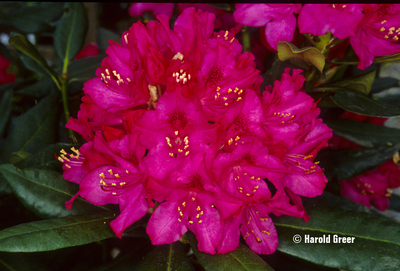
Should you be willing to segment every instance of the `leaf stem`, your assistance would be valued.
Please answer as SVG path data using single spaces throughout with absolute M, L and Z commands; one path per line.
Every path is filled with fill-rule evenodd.
M 243 48 L 243 52 L 251 52 L 251 45 L 250 34 L 248 26 L 243 26 L 242 31 L 241 29 L 242 35 L 242 40 Z
M 70 118 L 70 114 L 68 104 L 68 96 L 67 87 L 68 75 L 67 73 L 63 73 L 61 77 L 61 89 L 63 105 L 64 113 L 66 122 L 67 124 Z M 68 129 L 70 136 L 75 137 L 75 136 L 72 130 Z

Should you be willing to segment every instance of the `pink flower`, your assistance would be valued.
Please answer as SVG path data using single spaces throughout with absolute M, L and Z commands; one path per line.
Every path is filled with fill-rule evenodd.
M 156 16 L 160 14 L 164 14 L 165 15 L 169 18 L 171 18 L 173 13 L 174 5 L 173 3 L 133 3 L 129 8 L 129 12 L 131 16 L 136 16 L 134 17 L 140 16 L 147 12 L 149 12 Z
M 241 232 L 251 248 L 258 253 L 270 254 L 277 248 L 278 237 L 269 214 L 294 216 L 308 220 L 299 195 L 313 196 L 321 193 L 325 184 L 322 170 L 312 163 L 313 157 L 325 144 L 331 132 L 317 118 L 319 111 L 312 99 L 301 89 L 304 80 L 299 71 L 286 70 L 271 92 L 266 91 L 261 98 L 260 87 L 262 80 L 251 53 L 242 53 L 242 48 L 235 36 L 238 28 L 213 33 L 214 14 L 188 7 L 176 20 L 174 30 L 170 29 L 168 17 L 162 14 L 157 17 L 158 21 L 150 21 L 146 26 L 138 21 L 121 37 L 121 44 L 111 42 L 104 59 L 94 78 L 85 83 L 83 101 L 77 120 L 71 118 L 67 126 L 81 134 L 88 142 L 79 149 L 80 156 L 63 157 L 65 178 L 80 185 L 80 191 L 66 204 L 69 208 L 76 197 L 80 196 L 95 204 L 118 204 L 122 213 L 110 224 L 118 237 L 131 224 L 143 216 L 149 207 L 156 207 L 152 213 L 146 230 L 153 244 L 175 243 L 189 228 L 197 237 L 199 250 L 210 254 L 227 253 L 237 248 Z M 282 119 L 289 113 L 295 116 L 282 125 Z M 273 197 L 268 185 L 274 186 L 277 191 Z M 303 166 L 315 171 L 305 173 Z M 284 115 L 276 118 L 276 112 Z M 255 217 L 251 222 L 249 216 Z
M 398 34 L 400 33 L 400 4 L 369 4 L 364 7 L 365 15 L 358 25 L 355 37 L 350 37 L 350 42 L 356 54 L 359 58 L 358 68 L 363 70 L 372 64 L 374 57 L 395 54 L 400 52 L 400 46 Z
M 341 187 L 341 196 L 349 199 L 357 203 L 365 206 L 371 209 L 371 204 L 380 211 L 385 211 L 389 205 L 389 198 L 392 192 L 391 188 L 396 188 L 400 186 L 400 168 L 390 160 L 380 166 L 361 175 L 348 180 L 340 181 L 339 183 Z
M 299 15 L 298 22 L 300 33 L 309 33 L 315 36 L 320 36 L 326 34 L 329 30 L 335 36 L 340 39 L 344 39 L 348 37 L 352 37 L 356 36 L 356 30 L 359 23 L 363 16 L 363 5 L 355 4 L 305 4 L 302 9 Z
M 0 85 L 1 85 L 14 82 L 15 80 L 15 75 L 13 74 L 8 73 L 7 71 L 11 64 L 8 60 L 1 55 L 0 56 Z
M 189 229 L 195 233 L 199 243 L 198 245 L 200 250 L 214 255 L 220 239 L 223 226 L 220 222 L 221 216 L 226 217 L 236 212 L 240 207 L 240 203 L 231 198 L 220 189 L 216 185 L 206 165 L 206 154 L 199 151 L 196 155 L 186 157 L 184 161 L 185 166 L 171 174 L 169 179 L 164 182 L 160 183 L 165 188 L 157 191 L 155 198 L 161 198 L 166 200 L 155 210 L 150 219 L 147 230 L 153 244 L 162 244 L 175 242 Z M 151 183 L 149 183 L 150 188 L 151 190 Z
M 292 42 L 293 37 L 296 26 L 296 20 L 294 13 L 298 14 L 303 6 L 300 4 L 236 4 L 236 9 L 233 15 L 236 21 L 242 24 L 258 27 L 265 26 L 265 32 L 266 38 L 269 44 L 273 49 L 277 50 L 277 43 L 280 41 L 285 41 Z
M 341 187 L 341 196 L 349 199 L 366 207 L 371 208 L 371 204 L 379 210 L 382 211 L 386 210 L 389 205 L 389 198 L 391 194 L 392 188 L 396 188 L 400 186 L 400 169 L 391 158 L 380 166 L 348 180 L 341 180 L 339 183 Z M 370 117 L 345 111 L 340 117 L 340 118 L 369 123 L 372 123 L 376 125 L 383 125 L 388 118 Z M 336 135 L 330 140 L 330 145 L 332 148 L 343 149 L 357 149 L 362 147 L 345 139 Z
M 99 50 L 97 45 L 95 44 L 87 44 L 76 56 L 75 58 L 78 60 L 78 59 L 87 58 L 85 57 L 95 56 L 99 54 Z

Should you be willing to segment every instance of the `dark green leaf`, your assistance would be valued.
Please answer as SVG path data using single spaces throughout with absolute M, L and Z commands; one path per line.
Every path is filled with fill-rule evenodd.
M 313 89 L 313 91 L 320 91 L 324 92 L 329 91 L 335 92 L 332 99 L 338 106 L 346 110 L 351 112 L 369 116 L 382 117 L 391 117 L 400 116 L 400 106 L 397 106 L 380 102 L 360 93 L 340 88 L 321 87 Z
M 47 95 L 51 92 L 51 90 L 53 83 L 51 79 L 47 77 L 44 77 L 35 83 L 18 90 L 16 93 L 21 94 L 29 95 L 29 96 L 37 98 L 40 98 Z
M 121 41 L 121 35 L 119 35 L 105 28 L 101 27 L 98 28 L 97 38 L 97 42 L 99 49 L 100 52 L 105 52 L 105 51 L 109 46 L 109 42 L 108 42 L 110 39 L 116 42 L 120 43 Z
M 375 57 L 373 63 L 377 63 L 394 62 L 400 62 L 400 53 L 398 54 L 391 55 L 387 55 L 380 57 Z M 354 65 L 358 65 L 359 61 L 358 57 L 354 56 L 353 57 L 339 58 L 332 60 L 333 63 L 342 64 Z
M 239 247 L 234 251 L 223 255 L 212 255 L 205 253 L 199 251 L 197 247 L 197 241 L 195 235 L 190 232 L 186 232 L 187 235 L 190 242 L 191 247 L 196 257 L 199 261 L 206 271 L 229 271 L 233 270 L 237 271 L 244 270 L 242 271 L 263 270 L 273 270 L 266 262 L 262 260 L 259 256 L 244 245 L 239 243 Z
M 54 171 L 37 169 L 25 170 L 21 170 L 9 164 L 4 164 L 0 166 L 0 171 L 11 187 L 14 193 L 24 205 L 26 207 L 31 210 L 39 216 L 44 218 L 63 217 L 70 215 L 74 215 L 104 211 L 110 211 L 106 207 L 93 205 L 80 197 L 76 198 L 70 210 L 65 207 L 65 202 L 69 200 L 78 192 L 78 188 L 76 184 L 67 181 L 58 173 Z
M 34 252 L 55 250 L 62 248 L 83 245 L 116 236 L 108 223 L 115 218 L 113 213 L 104 213 L 106 214 L 88 215 L 81 215 L 64 217 L 38 221 L 22 224 L 0 231 L 0 251 L 9 252 Z
M 38 271 L 44 271 L 48 270 L 45 265 L 35 258 L 36 255 L 29 254 L 15 253 L 0 253 L 0 270 L 9 271 L 29 271 L 33 270 Z
M 79 2 L 69 2 L 65 4 L 66 13 L 59 22 L 54 35 L 54 46 L 57 54 L 66 64 L 66 61 L 71 61 L 75 57 L 82 47 L 87 29 L 87 15 L 83 3 Z
M 69 79 L 70 77 L 69 84 L 69 93 L 72 94 L 82 91 L 83 83 L 96 76 L 95 73 L 96 69 L 101 66 L 101 61 L 105 58 L 104 54 L 96 56 L 83 58 L 75 61 L 70 64 L 69 69 Z
M 7 163 L 13 165 L 20 162 L 24 160 L 30 156 L 31 156 L 31 154 L 26 152 L 20 151 L 16 152 L 13 152 L 8 158 Z
M 356 77 L 340 81 L 330 86 L 335 87 L 342 88 L 354 91 L 359 92 L 365 95 L 368 95 L 370 91 L 375 78 L 376 73 L 375 69 L 374 71 L 364 74 L 360 75 Z
M 12 99 L 13 94 L 12 89 L 8 89 L 3 95 L 0 102 L 0 137 L 2 137 L 5 131 L 5 129 L 9 119 L 11 113 Z
M 26 57 L 21 57 L 21 59 L 27 67 L 35 71 L 41 70 L 50 76 L 58 87 L 59 83 L 58 76 L 48 65 L 45 60 L 40 54 L 33 44 L 24 36 L 19 34 L 14 34 L 9 40 L 9 44 L 15 48 Z M 35 64 L 33 68 L 31 64 Z M 29 59 L 31 61 L 26 61 Z
M 178 241 L 172 244 L 156 246 L 155 249 L 145 256 L 143 260 L 136 266 L 135 265 L 135 270 L 151 271 L 164 270 L 184 271 L 189 270 L 194 270 L 194 269 L 186 255 L 184 248 L 186 246 Z
M 390 198 L 389 199 L 390 204 L 388 208 L 389 209 L 393 210 L 397 212 L 400 212 L 400 196 L 395 194 L 392 194 Z
M 50 145 L 39 151 L 34 154 L 23 161 L 14 165 L 17 167 L 23 169 L 29 169 L 34 168 L 39 169 L 60 170 L 63 164 L 54 157 L 55 153 L 58 157 L 61 149 L 65 149 L 67 152 L 72 153 L 72 151 L 68 151 L 73 147 L 78 148 L 78 145 L 73 145 L 65 143 L 55 143 L 57 144 Z
M 26 3 L 21 2 L 16 5 L 12 7 L 10 6 L 6 9 L 2 9 L 3 5 L 0 9 L 0 24 L 7 26 L 12 26 L 26 33 L 35 33 L 42 32 L 46 30 L 51 28 L 51 23 L 62 15 L 63 9 L 63 2 L 39 2 L 32 6 L 27 6 Z
M 388 77 L 384 77 L 380 78 L 376 78 L 373 83 L 371 91 L 371 93 L 377 93 L 384 90 L 388 89 L 392 87 L 398 87 L 399 85 L 399 80 L 394 78 Z
M 391 158 L 399 149 L 400 145 L 395 145 L 393 146 L 380 146 L 372 148 L 355 149 L 347 150 L 322 150 L 318 155 L 316 159 L 320 160 L 322 166 L 325 170 L 325 175 L 331 180 L 345 180 L 357 176 L 382 164 Z
M 3 195 L 7 195 L 12 194 L 12 190 L 10 186 L 8 184 L 6 180 L 2 175 L 0 171 L 0 196 Z
M 131 238 L 127 240 L 131 243 L 129 252 L 125 253 L 121 252 L 121 254 L 119 255 L 109 264 L 104 265 L 98 268 L 94 269 L 90 271 L 107 271 L 111 270 L 116 271 L 127 271 L 136 270 L 135 265 L 141 260 L 142 260 L 144 255 L 151 251 L 155 247 L 151 244 L 149 239 L 138 239 Z
M 303 203 L 306 209 L 308 209 L 309 208 L 306 206 L 331 207 L 339 208 L 352 211 L 363 212 L 370 212 L 370 209 L 368 207 L 358 204 L 354 202 L 349 199 L 330 193 L 325 190 L 322 195 L 318 196 L 319 197 L 310 198 L 306 197 L 302 198 Z
M 57 111 L 59 107 L 57 104 L 57 95 L 50 95 L 42 100 L 35 106 L 21 116 L 15 119 L 11 124 L 10 132 L 4 145 L 4 147 L 0 155 L 0 161 L 6 161 L 9 155 L 13 152 L 23 151 L 26 152 L 33 153 L 53 143 L 55 135 L 55 128 L 57 116 Z
M 274 224 L 277 229 L 279 238 L 279 243 L 278 250 L 285 253 L 322 265 L 337 268 L 348 270 L 397 270 L 400 263 L 400 225 L 383 218 L 369 214 L 354 212 L 333 208 L 314 208 L 308 207 L 307 211 L 311 218 L 307 223 L 297 218 L 285 216 L 279 217 L 274 219 Z M 330 236 L 330 243 L 316 244 L 308 243 L 304 243 L 305 235 L 312 237 L 326 237 Z M 354 237 L 354 243 L 333 243 L 334 234 L 341 237 Z M 298 233 L 302 238 L 301 242 L 297 244 L 293 242 L 293 236 Z
M 374 124 L 342 119 L 335 119 L 333 120 L 328 120 L 324 121 L 333 131 L 336 134 L 347 139 L 348 140 L 362 146 L 368 147 L 372 147 L 378 145 L 386 145 L 391 146 L 395 144 L 400 143 L 400 129 L 396 129 L 383 126 L 374 125 Z
M 285 41 L 279 41 L 277 47 L 277 55 L 281 61 L 289 60 L 293 63 L 298 64 L 300 67 L 307 68 L 308 65 L 313 65 L 322 73 L 325 63 L 325 58 L 321 52 L 317 48 L 313 47 L 307 47 L 299 49 L 295 45 Z

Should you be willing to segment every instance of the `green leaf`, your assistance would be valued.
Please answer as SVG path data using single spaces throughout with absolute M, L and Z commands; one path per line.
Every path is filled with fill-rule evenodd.
M 7 163 L 13 165 L 20 162 L 24 160 L 30 156 L 31 156 L 31 154 L 26 152 L 20 151 L 16 152 L 13 152 L 8 158 Z
M 108 208 L 94 205 L 80 197 L 76 198 L 70 210 L 65 207 L 65 202 L 71 199 L 78 191 L 78 186 L 65 180 L 62 175 L 54 171 L 37 169 L 25 170 L 21 170 L 9 164 L 4 164 L 0 166 L 0 171 L 11 187 L 14 193 L 19 199 L 25 207 L 31 210 L 40 217 L 45 218 L 64 217 L 70 215 L 84 214 L 102 211 L 110 211 Z
M 346 110 L 351 112 L 369 116 L 384 117 L 391 117 L 400 116 L 400 107 L 387 104 L 374 100 L 362 94 L 351 91 L 341 90 L 336 92 L 332 99 L 337 105 Z
M 328 120 L 324 121 L 333 131 L 336 134 L 350 141 L 362 146 L 368 147 L 372 147 L 378 145 L 386 145 L 391 146 L 400 143 L 400 129 L 391 128 L 384 126 L 380 126 L 369 123 L 365 123 L 357 121 L 348 120 L 342 119 L 336 119 L 332 120 Z
M 377 63 L 394 62 L 400 62 L 400 52 L 399 54 L 389 55 L 387 55 L 379 57 L 375 57 L 373 63 Z M 358 65 L 359 61 L 358 57 L 354 56 L 353 57 L 349 57 L 333 59 L 332 61 L 333 63 L 342 64 L 354 65 Z
M 397 270 L 400 263 L 400 225 L 383 218 L 369 214 L 354 212 L 333 208 L 316 208 L 308 207 L 307 211 L 311 218 L 307 223 L 297 218 L 285 216 L 274 218 L 274 224 L 277 229 L 279 240 L 278 250 L 285 253 L 322 265 L 337 268 L 348 270 Z M 304 243 L 305 235 L 312 237 L 326 237 L 330 236 L 330 243 L 318 244 Z M 333 239 L 335 234 L 342 237 L 354 237 L 354 243 L 333 243 Z M 293 236 L 298 233 L 302 238 L 301 242 L 297 244 L 293 242 Z
M 101 66 L 101 61 L 107 56 L 103 54 L 101 55 L 83 58 L 72 62 L 69 66 L 69 79 L 70 77 L 69 84 L 70 84 L 68 90 L 70 94 L 74 94 L 83 90 L 83 83 L 96 76 L 95 73 L 96 69 Z
M 380 146 L 372 148 L 355 149 L 347 150 L 322 150 L 315 159 L 320 160 L 321 164 L 320 164 L 325 170 L 325 175 L 331 180 L 345 180 L 357 176 L 382 164 L 388 160 L 399 150 L 400 146 L 399 144 L 392 146 Z
M 31 169 L 33 168 L 38 169 L 61 170 L 63 164 L 56 159 L 54 155 L 59 155 L 61 150 L 64 149 L 68 152 L 72 154 L 72 151 L 68 151 L 73 147 L 77 148 L 80 146 L 76 144 L 59 143 L 55 143 L 57 144 L 50 145 L 39 151 L 34 154 L 26 159 L 14 165 L 21 169 Z
M 13 152 L 24 151 L 24 152 L 33 153 L 53 143 L 55 138 L 55 128 L 57 117 L 57 111 L 59 107 L 57 104 L 57 95 L 50 95 L 42 100 L 35 106 L 21 116 L 17 117 L 11 124 L 10 132 L 7 138 L 3 149 L 0 154 L 0 161 L 6 161 L 9 155 Z
M 105 213 L 94 215 L 81 215 L 64 217 L 38 221 L 22 224 L 12 227 L 0 231 L 0 251 L 9 252 L 32 252 L 47 251 L 86 244 L 110 238 L 116 236 L 108 223 L 116 217 L 111 213 Z
M 6 9 L 2 9 L 3 5 L 0 6 L 0 24 L 3 25 L 15 27 L 21 31 L 28 33 L 35 33 L 42 32 L 46 30 L 51 29 L 51 23 L 62 15 L 63 9 L 62 10 L 63 5 L 62 2 L 39 2 L 32 6 L 27 6 L 26 3 L 18 3 L 17 5 L 13 6 L 6 7 Z
M 49 94 L 50 94 L 53 83 L 51 79 L 47 77 L 43 77 L 35 83 L 20 89 L 15 93 L 27 95 L 32 97 L 39 98 L 43 97 Z
M 17 253 L 0 253 L 0 270 L 17 271 L 29 271 L 33 270 L 38 271 L 46 271 L 48 270 L 44 264 L 40 262 L 40 259 L 37 259 L 37 255 Z
M 72 60 L 75 57 L 82 47 L 87 29 L 87 15 L 83 3 L 79 2 L 69 2 L 65 4 L 66 14 L 62 18 L 58 24 L 56 30 L 54 34 L 54 46 L 57 54 L 63 61 L 65 63 Z
M 109 41 L 110 39 L 116 42 L 120 43 L 121 41 L 121 36 L 114 32 L 102 27 L 99 27 L 98 29 L 97 38 L 97 42 L 99 49 L 100 52 L 104 52 L 109 46 Z
M 136 266 L 135 265 L 135 270 L 139 271 L 141 270 L 145 271 L 168 270 L 181 271 L 192 270 L 194 271 L 194 268 L 187 257 L 184 249 L 185 245 L 178 241 L 172 244 L 166 245 L 160 245 L 155 247 L 155 249 L 145 256 L 143 260 Z
M 365 95 L 358 92 L 347 90 L 342 88 L 328 87 L 322 87 L 318 88 L 314 88 L 313 91 L 320 92 L 324 92 L 331 91 L 335 93 L 331 98 L 338 106 L 348 111 L 368 116 L 381 117 L 393 117 L 400 116 L 400 106 L 397 106 L 375 100 Z
M 237 271 L 268 270 L 273 270 L 266 262 L 262 260 L 259 256 L 244 245 L 239 243 L 239 247 L 234 251 L 223 255 L 211 255 L 207 253 L 200 252 L 197 247 L 197 241 L 195 235 L 190 232 L 186 232 L 187 235 L 190 242 L 191 247 L 196 257 L 199 261 L 206 271 L 229 271 L 233 270 Z
M 279 41 L 277 45 L 277 53 L 279 60 L 283 61 L 288 60 L 297 65 L 301 67 L 306 68 L 310 65 L 315 66 L 322 74 L 325 63 L 325 58 L 321 52 L 317 48 L 313 47 L 307 47 L 299 49 L 294 44 L 284 41 Z
M 40 70 L 44 72 L 50 76 L 60 90 L 60 83 L 58 79 L 58 75 L 48 65 L 45 60 L 40 54 L 33 44 L 24 36 L 19 34 L 14 34 L 9 40 L 9 44 L 15 48 L 27 58 L 22 57 L 21 59 L 28 68 L 35 71 Z M 31 60 L 30 62 L 25 60 Z M 34 64 L 34 67 L 31 65 Z
M 399 80 L 395 78 L 387 77 L 378 77 L 380 78 L 375 78 L 371 89 L 371 93 L 377 93 L 384 90 L 388 89 L 392 87 L 398 87 L 399 85 Z
M 147 239 L 137 239 L 131 238 L 127 240 L 131 243 L 129 252 L 125 253 L 123 251 L 110 263 L 91 270 L 92 271 L 107 271 L 111 270 L 116 271 L 127 271 L 136 270 L 135 265 L 141 260 L 142 260 L 144 255 L 151 251 L 154 247 L 150 242 L 149 238 Z
M 374 69 L 374 71 L 364 74 L 348 79 L 340 81 L 330 86 L 335 87 L 342 88 L 358 92 L 363 94 L 368 95 L 370 91 L 376 75 L 376 71 Z
M 0 102 L 0 137 L 2 137 L 4 133 L 9 119 L 11 114 L 12 99 L 13 93 L 12 89 L 8 89 L 3 95 Z

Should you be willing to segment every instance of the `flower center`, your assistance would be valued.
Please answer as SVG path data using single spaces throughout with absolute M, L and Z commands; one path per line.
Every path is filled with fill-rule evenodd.
M 188 151 L 189 145 L 189 140 L 188 136 L 184 137 L 183 139 L 178 135 L 180 131 L 176 131 L 174 132 L 175 136 L 173 137 L 166 137 L 166 141 L 170 149 L 169 155 L 172 157 L 176 157 L 180 154 L 186 153 L 185 154 L 186 157 L 189 153 L 189 149 Z
M 195 197 L 196 197 L 196 193 L 194 192 L 190 192 L 185 198 L 181 205 L 177 207 L 178 213 L 179 211 L 179 216 L 178 221 L 180 222 L 185 221 L 183 222 L 188 222 L 189 224 L 193 224 L 196 218 L 198 224 L 202 223 L 201 217 L 204 213 L 198 202 Z
M 251 176 L 246 172 L 239 166 L 234 166 L 233 169 L 233 178 L 235 182 L 236 186 L 238 192 L 246 196 L 247 197 L 252 197 L 259 187 L 258 185 L 254 186 L 252 182 L 259 181 L 262 179 L 259 177 Z
M 128 191 L 132 187 L 142 183 L 142 181 L 144 178 L 144 174 L 131 173 L 127 170 L 123 173 L 117 174 L 119 173 L 115 173 L 109 168 L 108 173 L 104 174 L 103 172 L 98 175 L 101 177 L 100 183 L 101 189 L 106 192 L 111 192 L 113 196 L 121 195 Z

